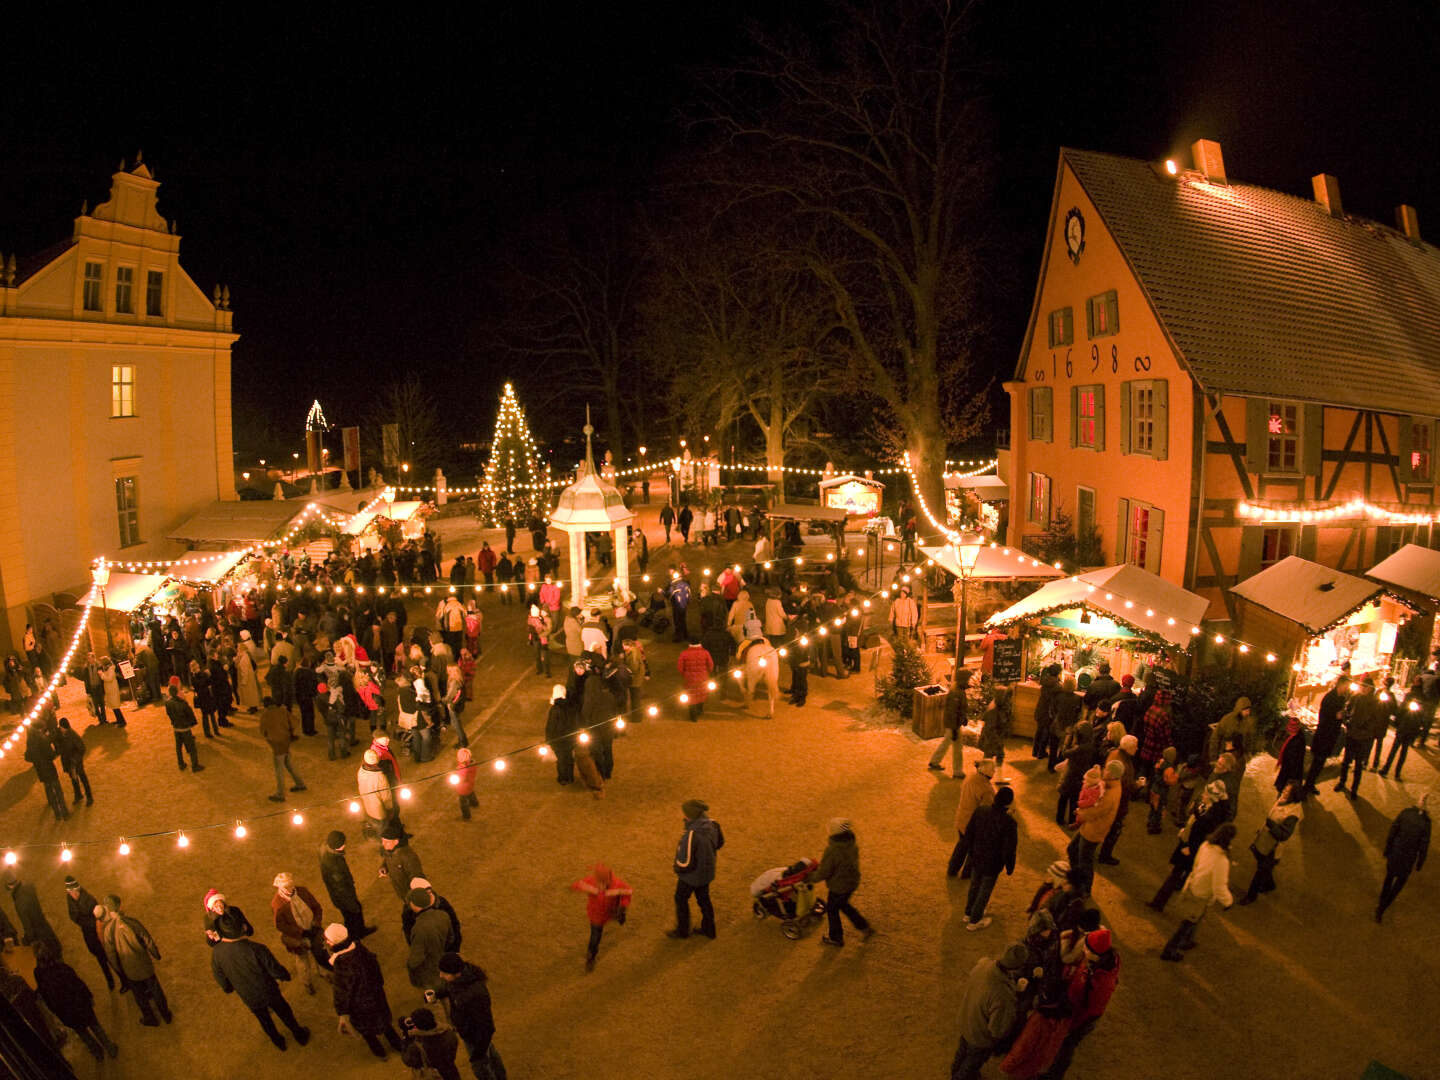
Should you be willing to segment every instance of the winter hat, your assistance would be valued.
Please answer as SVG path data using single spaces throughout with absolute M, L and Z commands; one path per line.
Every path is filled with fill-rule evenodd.
M 383 748 L 388 747 L 389 743 L 388 735 L 378 734 L 372 738 L 372 745 L 376 745 Z
M 1084 773 L 1082 780 L 1085 785 L 1089 786 L 1093 786 L 1103 781 L 1103 774 L 1100 766 L 1094 765 Z
M 428 890 L 420 888 L 412 888 L 408 894 L 407 900 L 410 905 L 416 908 L 423 909 L 430 907 L 433 902 L 431 894 Z
M 1111 950 L 1111 935 L 1109 930 L 1103 927 L 1087 934 L 1085 940 L 1086 948 L 1091 952 L 1097 955 L 1103 955 Z
M 531 617 L 536 617 L 540 616 L 540 609 L 538 605 L 532 604 L 529 613 Z
M 329 693 L 329 687 L 327 683 L 322 681 L 317 686 L 317 693 L 323 695 Z
M 325 927 L 323 934 L 326 944 L 333 947 L 339 945 L 348 939 L 348 931 L 344 925 L 337 923 L 331 923 Z
M 1162 760 L 1168 764 L 1173 765 L 1177 759 L 1177 749 L 1173 746 L 1168 746 L 1162 752 Z
M 378 755 L 373 749 L 367 749 L 364 753 L 363 758 L 364 764 L 372 766 L 378 765 L 379 759 Z
M 1107 763 L 1104 770 L 1104 775 L 1105 779 L 1114 779 L 1118 780 L 1122 778 L 1124 774 L 1124 764 L 1118 760 L 1114 760 Z
M 294 885 L 294 880 L 293 875 L 287 872 L 280 872 L 273 880 L 272 885 L 277 889 L 284 890 L 293 889 Z
M 223 905 L 225 902 L 225 896 L 216 889 L 211 889 L 204 895 L 204 910 L 211 912 L 215 910 L 217 903 Z
M 994 800 L 994 806 L 1002 808 L 1007 807 L 1013 803 L 1014 799 L 1014 790 L 1007 786 L 1002 786 L 996 793 Z
M 401 840 L 404 836 L 404 830 L 398 820 L 391 818 L 386 823 L 381 832 L 381 839 L 396 841 Z
M 240 640 L 245 641 L 251 641 L 251 634 L 249 630 L 242 630 L 240 634 Z
M 436 1029 L 436 1019 L 432 1011 L 427 1008 L 418 1008 L 409 1016 L 413 1025 L 419 1031 L 431 1031 Z
M 457 758 L 457 765 L 462 767 L 467 766 L 472 762 L 472 755 L 469 749 L 465 747 L 459 747 L 456 752 Z
M 222 939 L 237 940 L 245 936 L 244 927 L 239 916 L 234 911 L 228 911 L 217 919 L 215 930 Z
M 1205 790 L 1205 795 L 1212 800 L 1228 799 L 1228 789 L 1222 780 L 1213 780 L 1206 785 Z
M 993 776 L 996 766 L 994 759 L 986 758 L 976 763 L 976 767 L 977 771 L 988 777 Z
M 1119 742 L 1119 747 L 1123 752 L 1133 755 L 1138 751 L 1139 745 L 1138 739 L 1133 735 L 1126 734 Z
M 1106 729 L 1106 737 L 1107 741 L 1118 743 L 1125 737 L 1126 733 L 1123 723 L 1119 721 L 1111 721 Z
M 343 851 L 346 843 L 346 837 L 344 833 L 338 830 L 334 830 L 329 833 L 326 839 L 327 846 L 333 851 L 338 852 Z
M 1133 675 L 1127 673 L 1121 677 L 1120 683 L 1123 689 L 1129 689 L 1134 685 L 1135 679 Z
M 172 675 L 168 681 L 168 686 L 173 687 L 180 687 L 182 684 L 178 675 Z
M 566 696 L 566 688 L 562 685 L 557 684 L 552 687 L 550 699 L 552 704 L 562 699 Z
M 852 834 L 853 830 L 850 821 L 846 819 L 837 817 L 829 820 L 826 827 L 827 831 L 827 835 L 833 837 L 845 834 Z
M 1023 970 L 1027 965 L 1029 953 L 1027 949 L 1023 944 L 1017 943 L 1008 947 L 1002 957 L 997 961 L 997 965 L 1000 969 L 1011 972 Z
M 79 881 L 71 875 L 67 875 L 64 881 L 64 888 L 68 890 L 79 888 Z
M 1052 914 L 1047 909 L 1040 907 L 1032 916 L 1027 926 L 1027 936 L 1033 936 L 1048 932 L 1053 932 L 1056 928 L 1056 923 Z
M 689 799 L 682 803 L 681 809 L 687 820 L 696 818 L 708 811 L 708 804 L 699 799 Z
M 1047 876 L 1057 885 L 1062 884 L 1066 881 L 1071 869 L 1069 862 L 1063 859 L 1052 862 L 1049 866 L 1046 871 Z
M 412 878 L 409 883 L 410 889 L 415 890 L 415 889 L 430 890 L 434 888 L 426 878 L 416 876 Z
M 438 963 L 438 971 L 447 974 L 459 974 L 463 969 L 464 961 L 457 952 L 448 952 L 442 956 Z

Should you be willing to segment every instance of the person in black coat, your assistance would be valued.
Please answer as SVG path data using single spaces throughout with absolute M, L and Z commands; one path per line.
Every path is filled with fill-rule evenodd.
M 61 716 L 58 721 L 54 737 L 54 744 L 60 759 L 61 765 L 72 783 L 74 805 L 78 805 L 83 799 L 86 805 L 93 805 L 93 794 L 84 765 L 86 749 L 82 736 L 73 730 L 68 719 Z
M 1215 779 L 1208 784 L 1180 833 L 1170 859 L 1171 871 L 1148 905 L 1152 910 L 1163 911 L 1170 897 L 1182 885 L 1192 869 L 1200 846 L 1219 825 L 1230 820 L 1228 792 L 1222 779 Z
M 288 1027 L 299 1045 L 306 1045 L 310 1036 L 309 1030 L 300 1025 L 279 987 L 279 981 L 289 981 L 291 975 L 266 946 L 243 937 L 239 923 L 227 914 L 219 919 L 218 930 L 222 939 L 212 949 L 212 973 L 224 993 L 236 993 L 256 1017 L 264 1031 L 278 1049 L 286 1050 L 286 1040 L 278 1031 L 270 1014 L 274 1012 Z
M 972 877 L 966 908 L 967 930 L 979 930 L 992 921 L 984 914 L 993 888 L 1002 869 L 1009 875 L 1014 873 L 1019 829 L 1009 810 L 1014 798 L 1014 790 L 1008 787 L 1002 787 L 996 792 L 993 804 L 977 809 L 960 841 L 961 857 L 968 853 L 972 861 Z
M 574 770 L 573 738 L 579 722 L 578 713 L 567 698 L 565 687 L 557 685 L 552 688 L 551 701 L 546 721 L 545 738 L 555 757 L 557 782 L 563 785 L 574 781 Z
M 1399 894 L 1412 871 L 1421 869 L 1427 857 L 1431 831 L 1431 820 L 1428 810 L 1429 794 L 1422 796 L 1418 804 L 1401 811 L 1388 832 L 1384 853 L 1387 863 L 1386 873 L 1375 914 L 1375 921 L 1380 924 L 1384 912 Z
M 317 695 L 318 677 L 310 660 L 302 657 L 299 661 L 293 677 L 293 686 L 294 698 L 300 712 L 302 731 L 305 735 L 316 735 L 315 714 L 315 700 Z M 382 657 L 383 662 L 389 664 L 390 656 Z
M 491 1076 L 505 1076 L 503 1064 L 493 1044 L 495 1025 L 485 971 L 478 966 L 467 962 L 456 952 L 448 952 L 439 960 L 441 985 L 435 994 L 444 1002 L 450 1023 L 466 1046 L 472 1069 L 477 1076 L 487 1075 L 481 1069 L 488 1069 Z
M 225 663 L 218 655 L 211 658 L 208 669 L 210 678 L 210 693 L 213 699 L 218 726 L 222 728 L 233 726 L 227 717 L 234 704 L 234 699 L 231 680 Z
M 322 880 L 333 903 L 340 913 L 349 937 L 356 942 L 376 930 L 376 926 L 367 926 L 364 921 L 363 910 L 345 854 L 346 835 L 336 829 L 330 833 L 320 849 L 320 867 Z
M 1351 681 L 1348 674 L 1342 674 L 1335 684 L 1322 698 L 1319 706 L 1317 727 L 1311 742 L 1311 763 L 1305 778 L 1304 795 L 1309 796 L 1317 793 L 1316 780 L 1339 741 L 1341 735 L 1344 711 Z
M 61 1023 L 75 1032 L 97 1060 L 102 1060 L 107 1052 L 111 1058 L 117 1056 L 119 1048 L 110 1038 L 96 1016 L 93 995 L 89 988 L 72 968 L 61 960 L 57 942 L 46 940 L 37 947 L 34 980 L 38 994 Z
M 69 919 L 78 927 L 87 948 L 95 958 L 100 967 L 109 989 L 114 990 L 115 980 L 103 945 L 100 940 L 94 910 L 100 902 L 79 884 L 73 876 L 67 875 L 64 884 L 67 897 L 67 912 Z
M 333 981 L 334 1003 L 341 1033 L 351 1030 L 360 1035 L 375 1056 L 384 1060 L 386 1053 L 381 1037 L 397 1052 L 402 1049 L 400 1038 L 393 1025 L 392 1013 L 384 987 L 384 980 L 376 956 L 362 944 L 352 939 L 340 924 L 331 924 L 325 928 L 324 935 L 329 954 Z
M 12 868 L 5 872 L 5 885 L 11 895 L 20 923 L 22 933 L 21 944 L 34 946 L 45 940 L 55 941 L 58 950 L 59 940 L 44 914 L 34 886 L 21 880 Z
M 1055 822 L 1063 827 L 1070 825 L 1075 815 L 1084 775 L 1096 762 L 1095 749 L 1091 733 L 1089 721 L 1080 720 L 1075 724 L 1071 748 L 1065 756 L 1065 771 L 1059 789 Z
M 1305 772 L 1305 739 L 1299 720 L 1291 716 L 1287 721 L 1286 738 L 1277 756 L 1277 766 L 1274 784 L 1277 793 L 1282 793 L 1289 784 L 1295 783 L 1303 787 L 1303 779 Z

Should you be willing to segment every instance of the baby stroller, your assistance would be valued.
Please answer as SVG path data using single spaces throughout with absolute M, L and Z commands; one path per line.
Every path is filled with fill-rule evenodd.
M 808 880 L 818 867 L 817 860 L 805 858 L 787 867 L 774 868 L 760 875 L 752 884 L 753 912 L 758 921 L 771 916 L 781 919 L 781 931 L 788 940 L 798 940 L 816 924 L 825 913 L 825 902 L 815 898 L 815 887 Z

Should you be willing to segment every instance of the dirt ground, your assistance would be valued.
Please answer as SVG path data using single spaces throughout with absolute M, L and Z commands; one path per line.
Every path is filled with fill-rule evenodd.
M 419 783 L 407 820 L 428 876 L 464 922 L 465 955 L 489 971 L 499 1047 L 515 1080 L 559 1080 L 610 1071 L 641 1077 L 917 1078 L 947 1076 L 963 980 L 979 956 L 996 955 L 1024 932 L 1023 908 L 1068 837 L 1053 824 L 1054 782 L 1018 739 L 1008 748 L 1022 831 L 1019 866 L 996 887 L 987 931 L 963 931 L 964 886 L 943 875 L 960 783 L 925 768 L 929 747 L 900 727 L 875 722 L 871 673 L 842 681 L 812 677 L 809 705 L 768 718 L 715 702 L 691 725 L 676 705 L 675 645 L 653 646 L 651 698 L 671 703 L 616 742 L 616 772 L 602 802 L 556 783 L 552 764 L 530 755 L 480 777 L 476 820 L 462 823 L 448 783 Z M 177 772 L 164 714 L 152 707 L 133 715 L 127 731 L 91 726 L 86 732 L 96 803 L 56 826 L 30 770 L 12 753 L 0 765 L 0 842 L 81 843 L 70 869 L 97 896 L 115 891 L 154 934 L 165 957 L 158 968 L 176 1015 L 173 1027 L 142 1028 L 128 996 L 108 994 L 65 911 L 62 867 L 52 852 L 25 852 L 19 869 L 36 884 L 70 961 L 97 992 L 100 1015 L 122 1053 L 98 1068 L 80 1051 L 78 1076 L 223 1078 L 281 1066 L 355 1077 L 399 1076 L 400 1064 L 376 1062 L 357 1038 L 338 1035 L 327 986 L 312 997 L 292 982 L 285 993 L 315 1037 L 308 1047 L 275 1052 L 239 1001 L 218 991 L 200 928 L 202 894 L 216 886 L 248 913 L 260 939 L 286 959 L 269 915 L 270 879 L 287 869 L 329 905 L 318 876 L 318 848 L 332 827 L 350 833 L 349 853 L 396 1015 L 420 1004 L 406 977 L 398 901 L 345 805 L 359 760 L 327 762 L 322 738 L 302 739 L 295 758 L 310 790 L 273 816 L 270 758 L 249 717 L 218 741 L 200 739 L 204 775 Z M 1370 918 L 1381 877 L 1380 847 L 1393 815 L 1437 782 L 1434 750 L 1411 757 L 1404 786 L 1366 773 L 1357 804 L 1325 790 L 1281 860 L 1276 894 L 1207 919 L 1183 965 L 1162 964 L 1157 954 L 1176 923 L 1143 907 L 1163 875 L 1173 836 L 1148 837 L 1135 815 L 1095 890 L 1123 961 L 1119 989 L 1097 1031 L 1078 1052 L 1071 1076 L 1358 1078 L 1373 1058 L 1412 1078 L 1440 1076 L 1434 990 L 1440 970 L 1433 865 L 1413 878 L 1381 927 Z M 865 944 L 852 934 L 842 950 L 821 947 L 818 930 L 796 943 L 751 915 L 747 883 L 762 870 L 823 850 L 825 820 L 841 814 L 855 822 L 865 880 L 854 900 L 879 931 Z M 488 599 L 477 702 L 466 719 L 478 756 L 500 753 L 540 738 L 551 680 L 533 675 L 519 608 Z M 673 850 L 686 797 L 704 798 L 727 836 L 713 890 L 720 936 L 670 941 Z M 607 929 L 596 971 L 584 973 L 585 905 L 567 886 L 597 860 L 609 861 L 636 889 L 629 924 Z M 1254 865 L 1245 848 L 1270 802 L 1272 760 L 1255 759 L 1244 785 L 1232 885 L 1242 890 Z M 475 534 L 463 520 L 442 521 L 451 556 Z M 142 834 L 186 826 L 190 849 Z M 652 568 L 671 554 L 651 517 Z M 724 563 L 693 545 L 683 553 L 693 568 Z M 234 820 L 247 820 L 249 838 L 232 839 Z M 129 857 L 115 853 L 120 835 L 133 838 Z M 287 814 L 303 804 L 306 822 L 294 827 Z M 449 744 L 431 770 L 454 761 Z M 91 723 L 74 703 L 63 714 Z

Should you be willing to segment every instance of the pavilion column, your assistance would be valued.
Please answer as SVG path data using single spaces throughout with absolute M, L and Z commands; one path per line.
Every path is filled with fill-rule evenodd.
M 615 579 L 615 590 L 617 594 L 629 592 L 629 571 L 628 528 L 623 525 L 615 528 L 614 533 Z
M 585 605 L 585 588 L 584 581 L 587 571 L 584 540 L 585 534 L 583 530 L 574 530 L 569 532 L 570 561 L 572 582 L 571 597 L 572 605 L 583 609 Z

